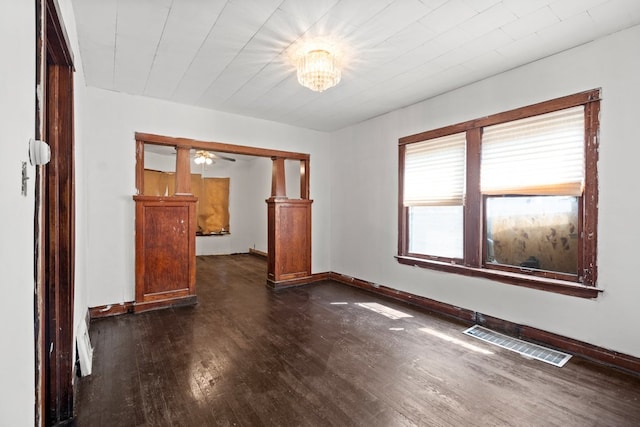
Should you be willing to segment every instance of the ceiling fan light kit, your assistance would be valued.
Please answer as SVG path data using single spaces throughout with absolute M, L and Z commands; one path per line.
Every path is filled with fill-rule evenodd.
M 207 151 L 203 150 L 197 150 L 194 157 L 194 163 L 200 165 L 207 164 L 205 165 L 210 165 L 214 162 L 213 159 L 214 155 L 211 153 Z

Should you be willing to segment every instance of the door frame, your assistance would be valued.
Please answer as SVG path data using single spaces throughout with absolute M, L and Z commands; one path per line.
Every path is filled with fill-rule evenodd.
M 34 333 L 35 337 L 36 401 L 35 415 L 36 425 L 63 425 L 73 418 L 74 329 L 75 221 L 74 128 L 73 55 L 58 5 L 56 0 L 36 0 L 36 101 L 35 133 L 36 139 L 45 140 L 51 147 L 51 161 L 46 165 L 36 167 L 35 217 L 34 222 L 35 305 Z

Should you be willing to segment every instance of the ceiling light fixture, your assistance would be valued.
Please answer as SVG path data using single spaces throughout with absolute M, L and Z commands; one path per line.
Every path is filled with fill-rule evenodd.
M 336 48 L 328 43 L 320 40 L 314 40 L 302 45 L 297 51 L 295 57 L 295 63 L 297 70 L 297 76 L 299 84 L 316 92 L 322 92 L 337 85 L 341 79 L 341 66 L 338 53 Z
M 207 151 L 202 150 L 198 150 L 195 154 L 194 159 L 194 163 L 198 164 L 199 165 L 203 164 L 210 165 L 213 163 L 213 154 Z

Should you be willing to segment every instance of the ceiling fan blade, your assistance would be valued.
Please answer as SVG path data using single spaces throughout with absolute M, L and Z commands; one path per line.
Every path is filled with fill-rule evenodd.
M 211 153 L 215 159 L 216 158 L 223 160 L 235 162 L 236 160 L 236 159 L 219 154 L 213 153 Z

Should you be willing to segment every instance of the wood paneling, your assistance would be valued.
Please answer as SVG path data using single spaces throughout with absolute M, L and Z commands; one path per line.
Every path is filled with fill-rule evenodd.
M 133 196 L 136 203 L 136 301 L 133 310 L 137 312 L 153 308 L 174 305 L 178 299 L 187 298 L 195 302 L 195 264 L 196 198 L 187 196 L 177 197 Z
M 268 220 L 268 268 L 267 281 L 269 286 L 277 288 L 284 285 L 286 281 L 311 276 L 311 210 L 312 200 L 269 198 L 267 202 Z

